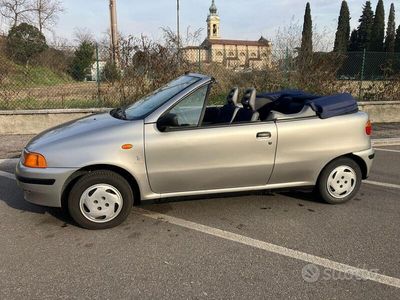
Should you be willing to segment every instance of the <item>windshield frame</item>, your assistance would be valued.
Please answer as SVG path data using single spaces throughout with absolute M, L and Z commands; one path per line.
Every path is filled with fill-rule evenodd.
M 125 120 L 130 121 L 139 120 L 143 120 L 165 105 L 167 103 L 168 103 L 179 95 L 188 90 L 190 90 L 201 81 L 202 77 L 201 75 L 199 76 L 196 74 L 185 74 L 183 75 L 178 77 L 173 80 L 162 87 L 160 89 L 161 89 L 172 82 L 182 77 L 189 77 L 196 80 L 191 83 L 185 87 L 179 90 L 171 96 L 161 102 L 156 106 L 147 112 L 139 116 L 128 117 L 130 116 L 128 114 L 125 119 Z M 142 100 L 151 95 L 159 89 L 157 89 L 153 92 L 145 96 L 133 103 L 125 106 L 122 108 L 125 115 L 125 112 L 129 107 L 134 106 L 137 102 Z

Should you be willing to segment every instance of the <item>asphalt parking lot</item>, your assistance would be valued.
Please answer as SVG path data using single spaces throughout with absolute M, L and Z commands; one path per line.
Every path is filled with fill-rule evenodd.
M 68 217 L 59 210 L 39 207 L 26 203 L 12 176 L 16 161 L 0 160 L 0 299 L 107 298 L 230 298 L 365 299 L 400 299 L 400 146 L 378 148 L 373 170 L 368 182 L 364 183 L 357 197 L 347 204 L 336 206 L 321 203 L 309 193 L 302 191 L 292 192 L 262 193 L 192 199 L 168 200 L 161 203 L 149 203 L 135 209 L 127 221 L 119 227 L 104 231 L 87 231 L 74 226 Z

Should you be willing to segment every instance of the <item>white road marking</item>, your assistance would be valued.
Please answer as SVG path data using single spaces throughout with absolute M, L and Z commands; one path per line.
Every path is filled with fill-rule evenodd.
M 400 153 L 400 150 L 388 149 L 379 148 L 375 148 L 376 151 L 392 152 L 396 153 Z
M 306 253 L 270 243 L 262 241 L 241 235 L 219 229 L 196 223 L 182 219 L 138 208 L 135 208 L 134 211 L 139 214 L 153 219 L 160 220 L 179 226 L 220 238 L 242 244 L 287 257 L 321 266 L 326 268 L 355 276 L 364 279 L 395 287 L 400 289 L 400 279 L 373 272 L 368 270 L 355 267 Z
M 400 185 L 388 183 L 377 182 L 375 181 L 374 181 L 367 180 L 363 181 L 363 183 L 367 183 L 367 184 L 379 186 L 393 188 L 400 189 Z
M 0 175 L 1 177 L 5 177 L 13 180 L 16 180 L 15 175 L 11 173 L 2 171 L 0 171 Z

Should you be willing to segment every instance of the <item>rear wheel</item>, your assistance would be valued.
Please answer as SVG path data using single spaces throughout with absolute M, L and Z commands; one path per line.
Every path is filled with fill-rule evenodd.
M 106 170 L 100 170 L 88 173 L 79 179 L 72 188 L 68 200 L 68 207 L 71 217 L 82 227 L 89 229 L 104 229 L 114 227 L 122 223 L 128 216 L 132 208 L 134 199 L 132 190 L 128 182 L 120 175 L 114 172 Z
M 326 166 L 321 173 L 317 183 L 316 190 L 319 196 L 326 202 L 332 204 L 339 204 L 344 203 L 352 199 L 357 193 L 361 185 L 362 173 L 358 164 L 350 158 L 344 157 L 343 158 L 339 158 L 333 161 Z

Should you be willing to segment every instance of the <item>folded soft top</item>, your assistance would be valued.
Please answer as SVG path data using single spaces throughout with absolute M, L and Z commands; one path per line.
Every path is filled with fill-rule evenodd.
M 324 119 L 336 116 L 354 113 L 358 112 L 359 110 L 357 102 L 350 93 L 344 93 L 327 96 L 321 96 L 309 94 L 298 90 L 284 90 L 279 92 L 258 94 L 257 98 L 271 99 L 274 102 L 270 103 L 274 106 L 267 109 L 277 110 L 287 114 L 296 113 L 299 107 L 300 106 L 309 105 L 317 114 L 320 118 Z

